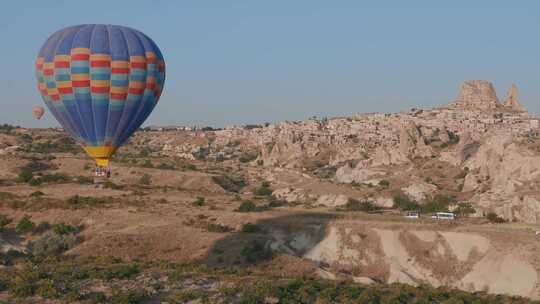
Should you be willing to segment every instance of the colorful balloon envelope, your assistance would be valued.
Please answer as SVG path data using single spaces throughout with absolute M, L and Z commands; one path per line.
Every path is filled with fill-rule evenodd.
M 32 113 L 35 118 L 39 120 L 44 114 L 44 108 L 41 106 L 36 106 L 32 108 Z
M 165 65 L 163 57 L 157 45 L 146 35 L 136 30 L 124 26 L 91 24 L 74 26 L 63 29 L 50 36 L 41 49 L 37 58 L 36 69 L 39 90 L 47 107 L 63 128 L 73 136 L 90 156 L 95 159 L 98 166 L 107 166 L 111 157 L 143 123 L 155 107 L 163 90 L 165 78 Z

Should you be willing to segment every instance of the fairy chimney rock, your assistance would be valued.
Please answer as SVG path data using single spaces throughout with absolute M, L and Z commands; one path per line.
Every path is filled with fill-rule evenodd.
M 504 106 L 515 111 L 527 111 L 519 101 L 518 94 L 518 89 L 516 85 L 512 84 L 507 93 L 507 98 L 505 104 L 504 102 Z

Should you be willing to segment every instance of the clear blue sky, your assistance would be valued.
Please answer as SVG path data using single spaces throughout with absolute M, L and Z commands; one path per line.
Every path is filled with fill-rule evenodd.
M 35 85 L 34 70 L 35 57 L 44 40 L 53 32 L 66 26 L 84 23 L 104 23 L 125 25 L 138 29 L 154 39 L 164 54 L 167 66 L 167 77 L 163 97 L 146 124 L 188 124 L 221 126 L 232 124 L 304 119 L 310 116 L 333 116 L 372 111 L 398 111 L 417 106 L 428 107 L 445 103 L 455 97 L 461 81 L 467 79 L 486 79 L 494 82 L 500 99 L 504 98 L 508 87 L 513 81 L 518 85 L 522 102 L 533 112 L 540 113 L 540 1 L 320 1 L 316 0 L 228 1 L 118 1 L 114 0 L 60 1 L 19 1 L 3 1 L 0 13 L 0 99 L 1 103 L 0 122 L 36 127 L 58 125 L 50 115 L 38 122 L 31 118 L 31 107 L 42 103 Z

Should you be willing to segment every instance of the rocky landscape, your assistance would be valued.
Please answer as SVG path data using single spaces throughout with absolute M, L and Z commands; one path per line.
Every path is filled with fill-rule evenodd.
M 138 131 L 113 159 L 111 180 L 95 185 L 92 178 L 93 163 L 61 129 L 27 129 L 5 125 L 0 127 L 0 214 L 2 265 L 0 272 L 0 301 L 26 303 L 426 303 L 523 303 L 540 299 L 540 236 L 540 159 L 539 119 L 520 104 L 517 86 L 511 85 L 505 101 L 500 101 L 491 82 L 477 80 L 463 82 L 456 100 L 437 108 L 394 113 L 366 113 L 334 118 L 312 118 L 305 121 L 218 128 L 147 128 Z M 431 213 L 450 210 L 459 216 L 455 221 L 431 220 Z M 408 219 L 402 215 L 409 210 L 420 211 L 420 219 Z M 299 285 L 321 291 L 317 297 L 311 291 L 294 289 Z

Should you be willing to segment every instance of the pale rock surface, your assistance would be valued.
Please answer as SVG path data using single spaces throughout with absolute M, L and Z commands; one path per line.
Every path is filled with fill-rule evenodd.
M 530 246 L 518 246 L 499 240 L 494 245 L 489 237 L 477 233 L 445 231 L 376 228 L 364 227 L 357 230 L 358 226 L 343 227 L 330 224 L 324 237 L 316 240 L 312 237 L 314 231 L 309 227 L 290 227 L 278 233 L 272 233 L 274 239 L 269 247 L 285 253 L 304 257 L 316 262 L 328 265 L 319 275 L 330 279 L 337 278 L 333 265 L 339 269 L 361 265 L 360 269 L 372 267 L 383 269 L 386 283 L 398 282 L 413 285 L 428 283 L 435 286 L 446 285 L 470 291 L 487 291 L 491 293 L 500 293 L 530 297 L 534 299 L 540 298 L 540 294 L 537 286 L 539 282 L 538 271 L 534 265 L 535 248 Z M 353 280 L 366 284 L 371 283 L 370 274 L 359 272 Z M 425 249 L 430 247 L 435 250 L 435 255 L 431 255 L 428 263 L 420 261 L 426 258 Z M 441 272 L 441 268 L 436 266 L 451 263 L 457 266 L 448 268 L 446 272 Z M 417 238 L 405 237 L 409 233 Z M 357 237 L 361 233 L 362 238 Z M 455 271 L 459 271 L 457 277 Z
M 346 204 L 349 198 L 346 196 L 341 194 L 335 195 L 337 194 L 328 194 L 326 195 L 322 195 L 318 198 L 316 203 L 317 205 L 321 205 L 329 207 L 337 207 L 342 206 Z
M 420 202 L 424 201 L 429 197 L 433 196 L 433 193 L 438 189 L 435 185 L 424 182 L 417 182 L 408 186 L 401 189 L 401 190 L 411 198 L 415 200 Z
M 505 104 L 504 102 L 504 106 L 511 109 L 515 111 L 527 111 L 524 107 L 520 102 L 518 96 L 518 89 L 516 85 L 512 84 L 507 93 L 507 98 Z
M 538 274 L 532 265 L 518 256 L 511 254 L 505 255 L 495 252 L 488 254 L 477 264 L 473 268 L 456 286 L 471 291 L 486 290 L 491 293 L 525 296 L 538 298 L 538 295 L 534 293 L 538 282 Z

